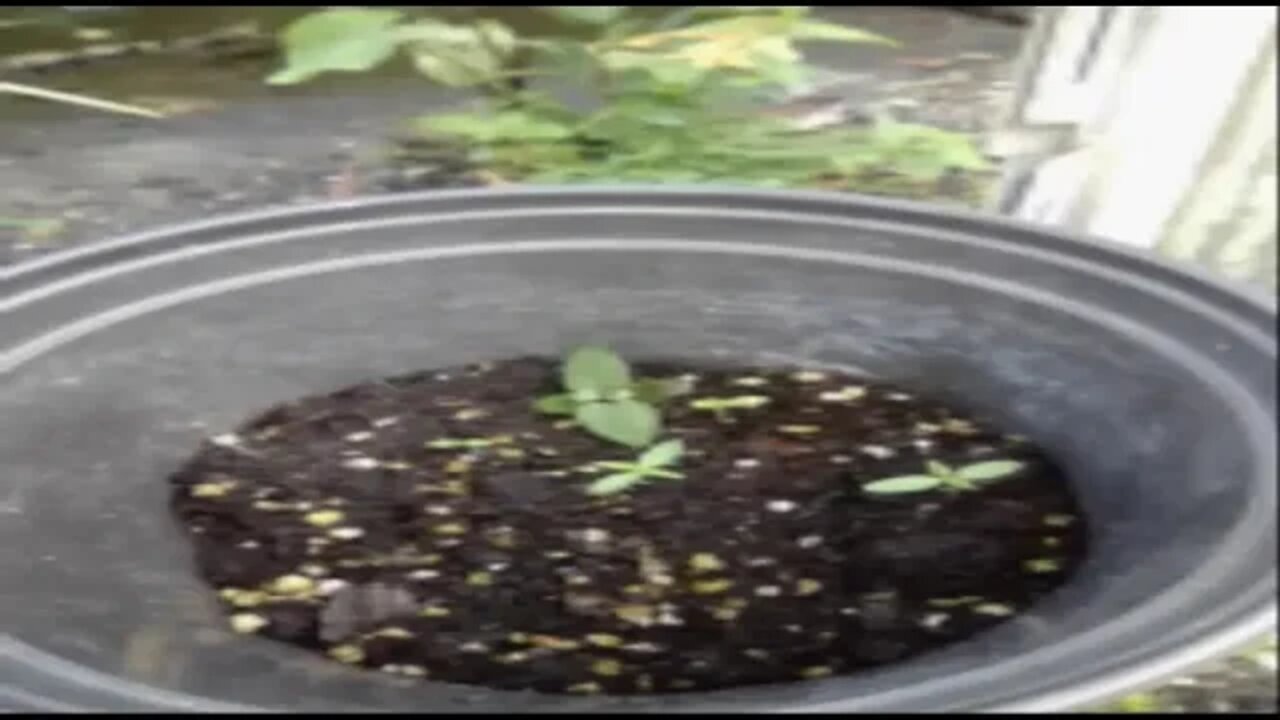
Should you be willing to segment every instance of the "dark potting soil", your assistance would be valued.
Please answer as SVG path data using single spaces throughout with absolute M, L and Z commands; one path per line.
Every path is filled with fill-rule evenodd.
M 337 661 L 396 674 L 509 689 L 580 693 L 663 693 L 825 677 L 901 660 L 1002 623 L 1063 583 L 1086 551 L 1084 525 L 1065 477 L 1033 443 L 904 390 L 835 373 L 782 368 L 721 369 L 641 363 L 636 368 L 648 376 L 685 375 L 694 389 L 663 407 L 665 436 L 683 439 L 682 480 L 656 479 L 625 493 L 593 498 L 583 488 L 601 473 L 592 462 L 633 460 L 635 454 L 530 408 L 532 399 L 557 390 L 556 362 L 526 358 L 372 382 L 274 407 L 228 434 L 214 437 L 172 478 L 174 510 L 191 533 L 198 572 L 221 596 L 233 628 L 327 654 Z M 1019 472 L 973 490 L 877 495 L 863 490 L 873 480 L 922 473 L 930 459 L 956 467 L 996 459 L 1022 462 Z M 694 399 L 767 396 L 767 405 L 718 413 L 691 408 Z M 470 448 L 428 448 L 441 440 L 481 440 Z

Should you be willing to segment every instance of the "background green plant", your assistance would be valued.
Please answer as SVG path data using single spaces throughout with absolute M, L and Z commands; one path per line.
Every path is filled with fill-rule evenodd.
M 350 8 L 322 10 L 300 18 L 282 32 L 285 66 L 268 79 L 275 84 L 301 83 L 325 72 L 366 72 L 399 55 L 406 55 L 427 78 L 447 86 L 480 90 L 485 100 L 473 110 L 422 117 L 415 126 L 426 135 L 465 143 L 474 163 L 508 179 L 538 182 L 620 181 L 669 182 L 729 181 L 766 186 L 816 186 L 856 188 L 871 177 L 930 183 L 950 171 L 985 168 L 984 160 L 966 137 L 929 127 L 879 119 L 869 126 L 800 130 L 762 111 L 764 97 L 801 86 L 814 72 L 796 46 L 804 42 L 894 44 L 890 40 L 859 29 L 813 20 L 807 7 L 693 7 L 655 16 L 624 6 L 543 6 L 535 9 L 552 15 L 574 30 L 572 36 L 522 37 L 505 24 L 488 19 L 452 23 L 389 9 Z M 571 107 L 529 87 L 527 81 L 542 74 L 573 80 L 590 90 L 594 100 L 584 108 Z

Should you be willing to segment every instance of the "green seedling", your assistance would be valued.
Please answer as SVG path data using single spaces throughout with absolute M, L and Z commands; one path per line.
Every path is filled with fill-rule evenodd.
M 697 410 L 712 412 L 721 420 L 728 419 L 730 410 L 759 408 L 771 402 L 769 397 L 756 395 L 745 395 L 723 398 L 713 397 L 699 398 L 690 402 L 690 408 Z
M 683 452 L 683 443 L 679 440 L 669 440 L 655 445 L 639 455 L 635 462 L 609 461 L 594 463 L 595 468 L 614 472 L 596 480 L 587 487 L 587 494 L 595 496 L 605 496 L 627 491 L 652 479 L 680 480 L 684 477 L 681 473 L 668 469 L 678 461 Z
M 979 462 L 957 468 L 938 461 L 929 461 L 926 465 L 927 474 L 898 476 L 874 481 L 863 486 L 864 492 L 887 495 L 926 492 L 939 489 L 951 492 L 975 491 L 983 485 L 1009 478 L 1023 469 L 1025 463 L 1009 460 L 995 460 Z
M 513 439 L 509 436 L 497 436 L 490 438 L 440 438 L 426 443 L 427 449 L 442 450 L 453 450 L 457 449 L 472 450 L 483 449 L 505 444 L 509 444 Z
M 539 398 L 533 405 L 538 412 L 554 415 L 570 415 L 587 431 L 606 440 L 636 448 L 647 447 L 661 431 L 660 417 L 656 406 L 667 399 L 688 390 L 678 380 L 634 379 L 630 369 L 623 359 L 607 348 L 588 346 L 573 351 L 566 359 L 561 370 L 562 385 L 566 392 Z

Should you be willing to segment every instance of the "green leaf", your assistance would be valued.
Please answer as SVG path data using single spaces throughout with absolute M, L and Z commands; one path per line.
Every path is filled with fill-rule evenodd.
M 572 415 L 576 408 L 576 404 L 571 396 L 567 394 L 560 394 L 556 395 L 545 396 L 536 400 L 534 404 L 535 410 L 542 413 L 554 415 Z
M 953 472 L 952 468 L 948 465 L 939 461 L 931 460 L 926 462 L 926 470 L 932 475 L 936 477 L 949 477 Z
M 562 371 L 562 377 L 565 388 L 573 392 L 585 390 L 593 390 L 600 393 L 605 393 L 629 387 L 631 383 L 631 373 L 626 363 L 616 353 L 605 347 L 587 346 L 575 350 L 565 361 Z
M 462 113 L 428 116 L 420 119 L 417 125 L 420 130 L 464 138 L 481 144 L 500 143 L 516 143 L 565 140 L 572 135 L 572 129 L 564 124 L 526 111 L 512 109 L 491 113 Z
M 634 397 L 639 401 L 654 405 L 659 404 L 667 400 L 687 393 L 691 391 L 690 383 L 678 378 L 661 379 L 651 378 L 640 378 L 631 387 Z
M 356 72 L 370 70 L 387 60 L 395 53 L 400 41 L 395 29 L 396 24 L 404 15 L 396 10 L 362 8 L 343 8 L 319 11 L 303 16 L 286 27 L 281 35 L 285 56 L 285 67 L 268 77 L 267 82 L 276 85 L 296 84 L 328 71 Z
M 647 468 L 659 468 L 674 464 L 681 456 L 684 450 L 683 442 L 677 439 L 663 442 L 653 446 L 640 455 L 638 459 L 638 464 Z
M 538 6 L 538 9 L 552 15 L 558 19 L 565 22 L 600 26 L 608 24 L 618 19 L 627 12 L 629 6 Z
M 600 461 L 593 464 L 595 468 L 606 470 L 611 470 L 616 472 L 639 473 L 643 468 L 636 463 L 621 461 Z
M 892 46 L 899 46 L 897 42 L 889 38 L 860 29 L 827 22 L 806 20 L 795 23 L 792 28 L 792 36 L 799 39 L 840 42 L 881 44 Z
M 657 411 L 650 406 L 631 400 L 583 405 L 578 408 L 575 417 L 583 427 L 593 434 L 610 441 L 636 448 L 641 448 L 650 444 L 660 432 L 660 421 Z
M 976 463 L 962 467 L 955 471 L 956 475 L 963 479 L 971 481 L 990 481 L 1000 479 L 1017 473 L 1026 465 L 1022 462 L 1007 460 L 996 460 Z
M 863 491 L 874 494 L 903 494 L 923 492 L 935 489 L 942 485 L 942 481 L 937 478 L 926 475 L 909 475 L 890 478 L 874 481 L 863 486 Z
M 623 472 L 609 475 L 595 480 L 588 486 L 586 491 L 589 495 L 600 496 L 614 494 L 625 491 L 643 482 L 644 478 L 639 474 Z

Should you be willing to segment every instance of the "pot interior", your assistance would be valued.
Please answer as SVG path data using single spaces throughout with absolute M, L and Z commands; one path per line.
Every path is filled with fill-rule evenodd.
M 42 665 L 50 676 L 67 672 L 89 705 L 128 708 L 232 705 L 339 710 L 471 710 L 769 708 L 917 709 L 982 707 L 1050 693 L 1166 655 L 1275 598 L 1274 348 L 1235 300 L 1198 300 L 1181 275 L 1170 278 L 1051 239 L 1017 244 L 1026 230 L 918 215 L 897 225 L 851 207 L 809 214 L 743 203 L 736 213 L 611 199 L 614 203 L 587 213 L 570 203 L 494 213 L 487 201 L 425 212 L 402 205 L 185 232 L 197 245 L 158 240 L 101 266 L 113 272 L 77 286 L 13 297 L 0 347 L 0 489 L 0 612 L 6 632 L 26 647 L 93 672 Z M 584 341 L 608 342 L 630 358 L 658 355 L 742 362 L 803 362 L 848 369 L 914 386 L 990 415 L 1047 448 L 1068 469 L 1088 514 L 1092 555 L 1073 581 L 1050 599 L 990 633 L 908 662 L 856 676 L 770 688 L 651 699 L 562 699 L 404 681 L 340 667 L 274 642 L 234 636 L 190 567 L 187 542 L 168 513 L 166 477 L 207 437 L 271 404 L 373 378 L 469 361 L 558 352 Z

